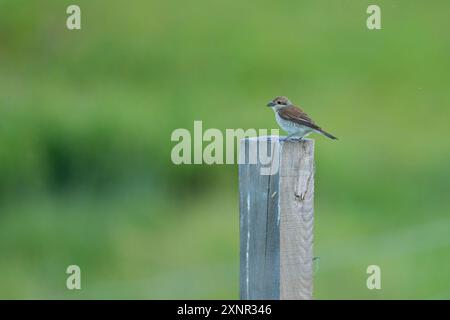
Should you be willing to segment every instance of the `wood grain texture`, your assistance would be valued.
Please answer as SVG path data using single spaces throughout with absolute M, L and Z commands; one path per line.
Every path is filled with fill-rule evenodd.
M 240 151 L 239 180 L 240 196 L 240 295 L 241 299 L 312 299 L 312 266 L 313 253 L 312 249 L 313 233 L 314 156 L 314 144 L 313 140 L 295 141 L 279 141 L 277 137 L 260 137 L 241 140 Z M 261 166 L 259 162 L 249 163 L 249 159 L 257 159 L 249 153 L 259 152 L 259 142 L 265 143 L 271 140 L 280 147 L 276 148 L 277 156 L 271 155 L 273 160 L 270 169 L 273 175 L 261 175 Z M 245 163 L 241 159 L 248 159 Z
M 252 164 L 247 162 L 239 165 L 240 204 L 240 299 L 279 299 L 279 270 L 280 266 L 279 259 L 278 196 L 278 174 L 270 175 L 260 175 L 261 164 Z M 250 139 L 242 139 L 240 147 L 240 159 L 244 159 L 246 152 L 248 161 L 248 152 L 259 152 L 258 141 Z
M 279 182 L 280 188 L 280 196 L 279 203 L 281 215 L 280 230 L 280 279 L 280 299 L 312 299 L 313 281 L 313 223 L 314 179 L 314 143 L 312 139 L 300 142 L 287 142 L 283 144 L 280 157 L 281 161 Z

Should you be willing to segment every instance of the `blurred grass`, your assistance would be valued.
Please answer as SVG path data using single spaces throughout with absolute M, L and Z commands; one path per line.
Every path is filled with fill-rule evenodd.
M 274 119 L 264 104 L 275 95 L 285 94 L 305 108 L 314 119 L 341 139 L 335 144 L 317 136 L 316 217 L 315 252 L 320 258 L 315 283 L 315 298 L 450 298 L 450 254 L 448 182 L 450 178 L 449 118 L 450 84 L 448 1 L 378 1 L 382 11 L 382 31 L 368 31 L 365 25 L 367 1 L 226 1 L 135 1 L 131 4 L 96 1 L 76 1 L 82 8 L 82 31 L 65 30 L 65 9 L 72 1 L 15 1 L 0 2 L 0 298 L 238 298 L 238 204 L 236 166 L 174 166 L 170 161 L 170 133 L 176 128 L 192 128 L 194 120 L 203 120 L 203 128 L 275 128 Z M 82 290 L 74 293 L 65 289 L 65 267 L 77 263 L 82 269 Z M 376 263 L 382 267 L 382 291 L 372 292 L 365 287 L 367 265 Z

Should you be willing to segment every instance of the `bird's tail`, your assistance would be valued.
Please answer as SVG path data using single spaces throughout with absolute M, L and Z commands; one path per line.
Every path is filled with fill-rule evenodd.
M 318 129 L 317 132 L 324 135 L 325 136 L 329 138 L 334 140 L 338 140 L 338 138 L 327 132 L 321 129 Z

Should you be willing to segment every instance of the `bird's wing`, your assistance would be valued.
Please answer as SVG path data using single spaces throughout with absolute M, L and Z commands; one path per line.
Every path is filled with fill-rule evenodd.
M 295 123 L 309 127 L 316 130 L 321 130 L 321 128 L 315 124 L 313 120 L 304 112 L 301 109 L 294 106 L 290 106 L 283 108 L 278 111 L 278 115 L 283 119 L 295 122 Z

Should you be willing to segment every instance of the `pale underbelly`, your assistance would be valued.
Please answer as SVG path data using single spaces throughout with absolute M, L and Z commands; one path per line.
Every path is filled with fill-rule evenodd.
M 285 131 L 290 135 L 294 135 L 300 137 L 304 137 L 304 136 L 309 134 L 314 131 L 314 130 L 306 126 L 300 125 L 283 119 L 277 115 L 276 118 L 277 122 L 281 128 Z

